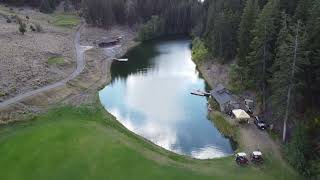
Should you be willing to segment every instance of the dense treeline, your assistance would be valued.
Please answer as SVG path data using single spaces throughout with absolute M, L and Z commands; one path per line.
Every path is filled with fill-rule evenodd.
M 202 35 L 212 55 L 219 58 L 226 59 L 231 59 L 235 57 L 238 44 L 237 37 L 238 25 L 239 27 L 241 13 L 243 8 L 243 0 L 215 0 L 213 1 L 205 1 L 204 4 L 205 13 L 204 18 L 201 25 L 202 29 Z
M 142 28 L 147 34 L 143 37 L 148 39 L 150 38 L 159 36 L 163 34 L 189 34 L 200 17 L 201 7 L 201 3 L 197 0 L 160 0 L 162 1 L 156 0 L 83 0 L 83 8 L 85 17 L 88 22 L 107 28 L 115 24 L 125 24 L 134 25 L 143 24 L 149 21 L 152 21 Z
M 257 90 L 262 106 L 262 114 L 269 115 L 265 117 L 274 124 L 276 129 L 281 130 L 283 141 L 287 141 L 288 125 L 293 139 L 286 148 L 289 162 L 305 175 L 315 177 L 320 171 L 319 157 L 320 145 L 319 115 L 320 95 L 320 0 L 248 0 L 244 1 L 238 0 L 213 0 L 204 2 L 204 14 L 202 24 L 197 26 L 202 28 L 195 29 L 198 34 L 204 41 L 212 56 L 225 61 L 236 59 L 236 63 L 232 67 L 233 80 L 237 88 Z
M 39 8 L 41 12 L 46 13 L 52 13 L 55 9 L 55 8 L 60 2 L 65 1 L 71 3 L 75 5 L 75 7 L 79 7 L 79 5 L 81 2 L 81 0 L 0 0 L 0 2 L 2 2 L 11 5 L 19 6 L 28 5 L 34 7 Z

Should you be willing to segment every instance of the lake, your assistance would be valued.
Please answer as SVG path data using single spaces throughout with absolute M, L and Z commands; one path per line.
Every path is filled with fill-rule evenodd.
M 208 86 L 197 70 L 195 65 L 191 58 L 190 40 L 186 39 L 172 39 L 174 40 L 156 41 L 141 44 L 127 53 L 126 57 L 130 60 L 126 62 L 115 61 L 111 66 L 112 82 L 99 92 L 100 100 L 106 110 L 116 117 L 126 128 L 160 146 L 170 151 L 180 154 L 191 156 L 198 159 L 206 159 L 227 156 L 233 153 L 233 149 L 231 140 L 223 136 L 208 118 L 207 98 L 198 96 L 190 95 L 191 92 L 197 90 L 208 90 Z

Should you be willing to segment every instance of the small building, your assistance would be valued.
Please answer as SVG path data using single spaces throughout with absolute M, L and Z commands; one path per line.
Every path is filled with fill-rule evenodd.
M 232 101 L 232 97 L 230 92 L 221 84 L 220 83 L 217 87 L 210 92 L 211 95 L 219 105 L 220 106 L 220 110 L 221 112 L 225 112 Z

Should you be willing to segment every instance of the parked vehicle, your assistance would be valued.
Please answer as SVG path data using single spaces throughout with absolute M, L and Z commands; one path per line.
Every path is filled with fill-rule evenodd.
M 236 156 L 235 154 L 236 158 L 235 160 L 238 165 L 247 165 L 249 161 L 248 161 L 246 153 L 243 152 L 239 152 L 241 153 L 237 153 Z
M 264 130 L 268 128 L 268 126 L 266 122 L 265 122 L 257 116 L 255 116 L 254 119 L 254 123 L 259 129 Z
M 262 154 L 260 151 L 254 151 L 250 156 L 251 162 L 256 163 L 254 164 L 259 164 L 263 163 L 263 159 Z

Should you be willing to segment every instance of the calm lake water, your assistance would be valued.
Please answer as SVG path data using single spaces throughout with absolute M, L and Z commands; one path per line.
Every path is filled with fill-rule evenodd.
M 233 149 L 231 145 L 231 141 L 223 136 L 215 127 L 212 121 L 208 120 L 207 103 L 207 99 L 203 97 L 194 96 L 189 93 L 195 90 L 204 90 L 208 87 L 205 82 L 200 76 L 195 65 L 191 59 L 190 40 L 181 39 L 179 40 L 170 40 L 147 43 L 141 45 L 135 48 L 127 54 L 129 62 L 114 62 L 111 69 L 113 78 L 111 83 L 99 92 L 100 99 L 105 108 L 119 120 L 125 127 L 139 135 L 166 149 L 177 153 L 191 156 L 200 159 L 205 159 L 226 156 L 233 153 Z

